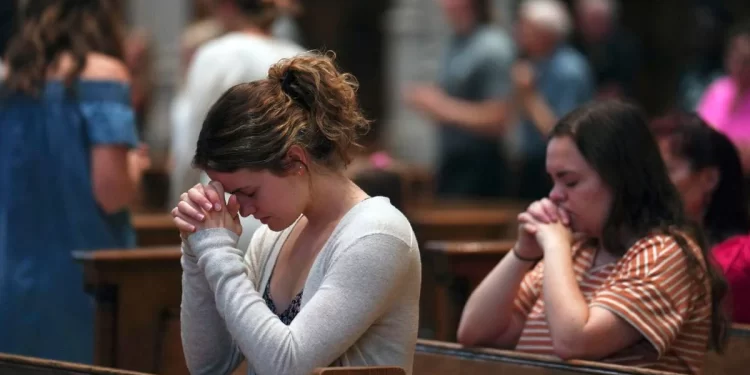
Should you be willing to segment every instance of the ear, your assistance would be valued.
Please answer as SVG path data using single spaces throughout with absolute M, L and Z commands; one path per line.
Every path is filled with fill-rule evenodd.
M 699 180 L 702 188 L 706 193 L 712 193 L 718 186 L 720 179 L 720 174 L 717 168 L 713 167 L 705 168 L 699 172 L 700 174 Z
M 309 171 L 310 161 L 309 155 L 303 148 L 298 145 L 294 145 L 287 151 L 286 158 L 286 163 L 288 166 L 287 172 L 290 174 L 300 173 L 297 171 L 302 171 L 303 173 Z

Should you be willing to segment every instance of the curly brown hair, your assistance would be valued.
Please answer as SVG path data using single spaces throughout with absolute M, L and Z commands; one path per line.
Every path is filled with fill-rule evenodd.
M 351 160 L 350 155 L 354 149 L 361 147 L 357 140 L 369 130 L 370 122 L 361 112 L 356 93 L 358 85 L 354 75 L 340 72 L 334 62 L 336 54 L 330 53 L 312 52 L 281 60 L 270 68 L 266 79 L 237 85 L 226 91 L 210 109 L 204 121 L 199 137 L 193 163 L 196 168 L 213 170 L 221 172 L 231 172 L 244 168 L 255 170 L 268 170 L 278 175 L 285 173 L 296 160 L 289 160 L 287 153 L 292 146 L 297 145 L 303 148 L 315 163 L 335 171 L 341 171 Z
M 21 12 L 20 28 L 10 42 L 6 56 L 11 73 L 7 77 L 6 87 L 12 91 L 34 94 L 38 93 L 45 81 L 48 68 L 56 64 L 63 53 L 69 53 L 72 57 L 74 67 L 65 79 L 66 84 L 70 85 L 81 73 L 85 69 L 87 54 L 94 52 L 102 53 L 123 61 L 123 45 L 124 33 L 118 11 L 111 0 L 28 0 Z

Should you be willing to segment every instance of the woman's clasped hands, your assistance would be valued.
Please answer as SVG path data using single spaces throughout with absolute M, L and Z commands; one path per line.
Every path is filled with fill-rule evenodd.
M 556 204 L 547 198 L 531 203 L 528 209 L 518 216 L 519 224 L 519 241 L 527 242 L 533 238 L 536 242 L 536 246 L 525 246 L 528 247 L 536 247 L 541 256 L 551 248 L 557 248 L 559 244 L 570 244 L 573 236 L 570 224 L 571 224 L 570 217 L 566 210 Z
M 237 197 L 232 194 L 225 203 L 223 186 L 218 181 L 213 181 L 206 185 L 198 184 L 180 196 L 180 201 L 171 212 L 175 224 L 179 230 L 182 238 L 185 239 L 191 234 L 201 230 L 215 228 L 224 228 L 229 229 L 239 236 L 242 232 L 242 228 L 239 213 L 240 206 Z

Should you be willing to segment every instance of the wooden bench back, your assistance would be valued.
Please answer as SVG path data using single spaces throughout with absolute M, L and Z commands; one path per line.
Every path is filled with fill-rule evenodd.
M 584 361 L 563 361 L 550 357 L 502 350 L 465 348 L 458 344 L 425 340 L 420 340 L 417 345 L 414 362 L 413 375 L 462 375 L 485 374 L 540 375 L 604 374 L 611 375 L 674 375 L 674 373 Z
M 719 375 L 742 374 L 750 373 L 750 325 L 745 325 L 735 324 L 730 331 L 728 345 L 722 355 L 713 352 L 707 353 L 704 369 L 704 374 Z
M 370 367 L 340 367 L 320 368 L 315 370 L 312 375 L 404 375 L 406 374 L 405 370 L 399 367 L 375 366 Z
M 145 373 L 122 370 L 58 361 L 21 356 L 0 353 L 0 374 L 19 375 L 46 375 L 50 374 L 63 375 L 150 375 Z

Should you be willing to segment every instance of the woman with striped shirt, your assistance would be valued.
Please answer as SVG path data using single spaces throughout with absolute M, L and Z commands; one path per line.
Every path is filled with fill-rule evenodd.
M 459 342 L 468 345 L 485 345 L 558 356 L 563 359 L 586 359 L 700 375 L 704 355 L 708 347 L 719 349 L 723 346 L 727 322 L 721 311 L 721 302 L 726 292 L 726 283 L 707 260 L 701 233 L 687 224 L 679 194 L 670 181 L 656 143 L 641 112 L 633 106 L 616 102 L 601 102 L 582 107 L 563 118 L 554 129 L 547 147 L 546 167 L 555 184 L 548 198 L 533 203 L 519 218 L 519 238 L 511 254 L 503 259 L 472 294 L 464 310 L 458 333 Z

